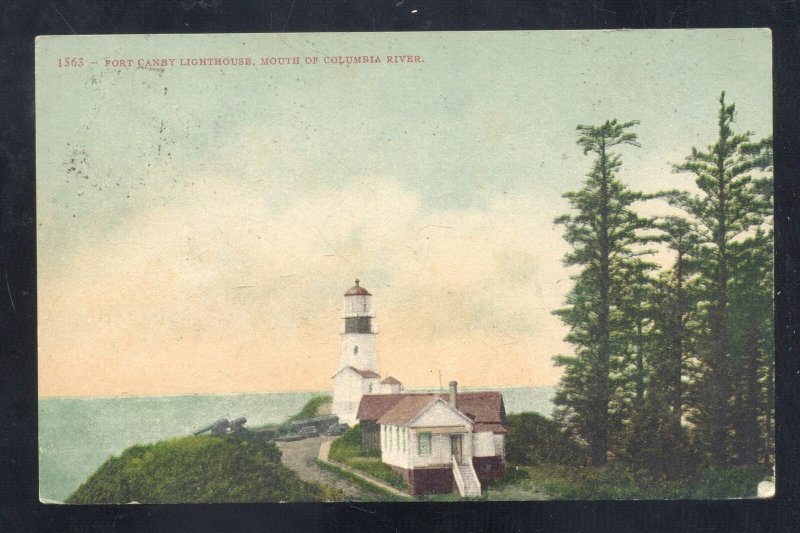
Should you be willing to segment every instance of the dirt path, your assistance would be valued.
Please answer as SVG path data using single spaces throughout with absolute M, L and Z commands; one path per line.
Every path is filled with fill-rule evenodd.
M 325 440 L 333 440 L 333 438 L 321 436 L 297 441 L 276 443 L 282 453 L 282 460 L 283 464 L 295 471 L 302 480 L 309 481 L 316 481 L 334 487 L 343 491 L 345 500 L 358 501 L 375 501 L 379 499 L 376 495 L 366 491 L 354 484 L 334 474 L 320 468 L 316 462 L 321 443 Z

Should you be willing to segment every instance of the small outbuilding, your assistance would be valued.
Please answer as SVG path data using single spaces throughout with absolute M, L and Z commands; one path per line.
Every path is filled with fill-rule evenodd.
M 388 377 L 380 381 L 377 392 L 383 394 L 394 394 L 402 392 L 403 388 L 401 382 L 392 376 L 388 376 Z

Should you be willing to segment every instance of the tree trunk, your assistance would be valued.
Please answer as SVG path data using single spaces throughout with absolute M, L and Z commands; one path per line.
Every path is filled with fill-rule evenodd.
M 675 304 L 673 326 L 674 330 L 672 362 L 672 431 L 676 439 L 680 437 L 682 429 L 682 381 L 683 359 L 683 334 L 685 326 L 685 305 L 683 289 L 683 252 L 679 249 L 675 267 L 676 286 L 675 295 Z
M 606 464 L 608 446 L 609 396 L 609 368 L 610 344 L 609 325 L 610 303 L 610 250 L 608 220 L 608 177 L 607 158 L 604 145 L 601 145 L 600 156 L 601 185 L 600 190 L 599 264 L 599 305 L 597 323 L 598 342 L 596 368 L 595 372 L 596 390 L 595 398 L 590 399 L 593 405 L 595 413 L 595 423 L 594 439 L 591 443 L 591 461 L 593 466 L 602 466 Z
M 728 282 L 727 253 L 727 194 L 725 170 L 725 158 L 728 150 L 723 137 L 718 148 L 719 153 L 717 157 L 718 189 L 717 227 L 714 235 L 717 247 L 717 262 L 714 282 L 715 294 L 710 320 L 710 330 L 711 352 L 709 360 L 710 374 L 709 386 L 711 403 L 709 411 L 710 418 L 711 460 L 713 465 L 723 465 L 726 461 L 726 450 L 729 424 L 728 419 L 729 401 L 731 393 L 728 358 L 726 322 Z
M 637 344 L 636 365 L 636 409 L 641 411 L 644 401 L 644 391 L 645 385 L 644 381 L 645 371 L 644 367 L 643 340 L 643 321 L 640 310 L 636 319 L 637 336 L 636 339 Z
M 759 342 L 760 338 L 758 325 L 752 321 L 748 327 L 745 350 L 743 356 L 741 372 L 741 386 L 739 400 L 740 407 L 737 411 L 735 419 L 737 462 L 742 465 L 758 464 L 759 438 L 760 431 L 758 417 L 759 390 L 758 375 Z

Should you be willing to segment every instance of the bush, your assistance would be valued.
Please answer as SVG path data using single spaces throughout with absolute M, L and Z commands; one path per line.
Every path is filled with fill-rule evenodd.
M 550 465 L 554 464 L 569 465 L 584 465 L 588 456 L 584 448 L 564 433 L 558 423 L 541 415 L 534 413 L 526 412 L 507 415 L 506 455 L 509 462 L 522 465 Z
M 280 463 L 281 453 L 273 443 L 252 434 L 222 436 L 204 435 L 178 438 L 146 446 L 134 446 L 124 451 L 120 457 L 113 457 L 105 463 L 67 499 L 65 503 L 82 504 L 105 504 L 135 502 L 144 503 L 210 503 L 284 501 L 318 501 L 341 500 L 342 492 L 316 483 L 304 482 L 291 470 Z
M 329 455 L 330 460 L 346 463 L 350 458 L 362 455 L 361 451 L 362 435 L 360 425 L 356 424 L 332 442 Z
M 645 483 L 640 486 L 639 481 L 644 481 L 619 463 L 610 463 L 604 467 L 580 467 L 559 465 L 553 466 L 540 466 L 528 468 L 530 479 L 529 483 L 539 487 L 554 499 L 584 500 L 629 499 L 645 499 L 670 497 L 666 491 L 656 492 Z
M 528 474 L 528 479 L 520 479 L 519 484 L 537 486 L 550 495 L 554 499 L 587 500 L 608 499 L 703 499 L 742 498 L 755 497 L 757 484 L 766 477 L 761 467 L 734 467 L 706 470 L 697 473 L 695 477 L 672 481 L 654 478 L 645 471 L 635 471 L 618 461 L 613 461 L 602 467 L 546 466 L 522 467 Z
M 758 483 L 772 475 L 771 470 L 760 466 L 752 467 L 713 468 L 705 472 L 693 485 L 687 496 L 696 499 L 741 498 L 751 498 L 756 496 Z

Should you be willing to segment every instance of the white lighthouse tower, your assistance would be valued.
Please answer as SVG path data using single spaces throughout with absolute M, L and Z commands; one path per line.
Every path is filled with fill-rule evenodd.
M 376 347 L 376 329 L 373 323 L 374 315 L 371 304 L 371 294 L 355 279 L 355 285 L 346 291 L 344 295 L 343 323 L 341 329 L 341 346 L 339 364 L 333 377 L 334 387 L 332 412 L 340 417 L 340 421 L 352 425 L 356 424 L 356 415 L 359 403 L 363 394 L 378 392 L 380 376 L 378 370 Z

